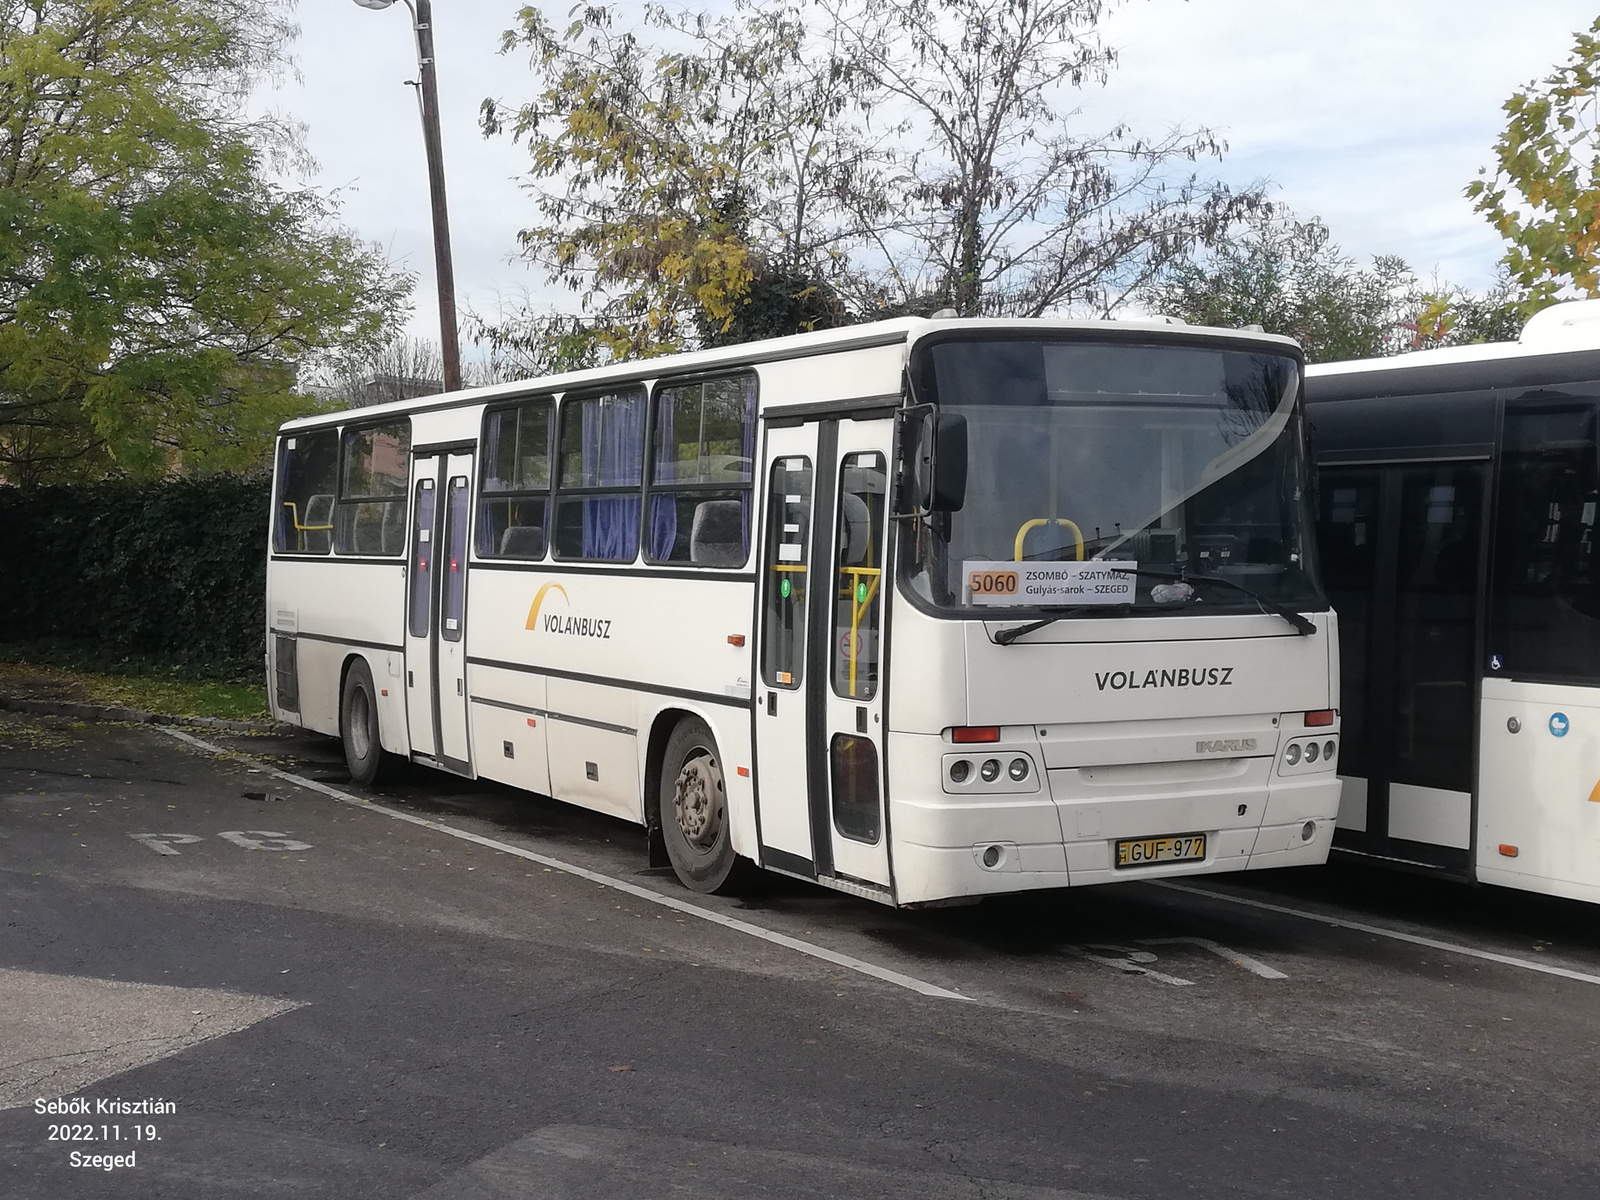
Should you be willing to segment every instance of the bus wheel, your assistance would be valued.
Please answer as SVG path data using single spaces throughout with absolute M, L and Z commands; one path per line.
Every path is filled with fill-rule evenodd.
M 366 786 L 390 777 L 396 762 L 395 756 L 383 750 L 380 739 L 376 693 L 368 667 L 364 660 L 357 659 L 347 672 L 342 694 L 340 713 L 340 730 L 346 760 L 353 782 Z
M 726 891 L 734 881 L 739 863 L 731 843 L 721 759 L 713 737 L 704 720 L 688 716 L 679 722 L 666 743 L 660 779 L 660 814 L 663 840 L 675 873 L 684 885 L 703 894 Z

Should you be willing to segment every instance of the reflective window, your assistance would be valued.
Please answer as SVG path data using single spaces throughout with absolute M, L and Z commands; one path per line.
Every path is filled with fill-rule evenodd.
M 871 699 L 878 689 L 878 677 L 887 479 L 883 454 L 872 452 L 845 455 L 840 470 L 835 588 L 832 686 L 838 695 L 855 699 Z
M 425 479 L 418 482 L 415 497 L 408 604 L 408 627 L 412 637 L 423 638 L 429 636 L 432 568 L 434 558 L 433 533 L 436 495 L 433 480 Z
M 841 733 L 833 736 L 830 746 L 830 772 L 832 812 L 835 826 L 840 834 L 850 839 L 873 844 L 879 840 L 881 830 L 878 756 L 875 744 L 868 737 Z
M 653 402 L 652 465 L 646 541 L 646 560 L 714 567 L 739 567 L 748 559 L 757 382 L 753 375 L 740 376 L 659 387 Z
M 288 554 L 328 554 L 332 543 L 337 472 L 338 431 L 328 429 L 280 438 L 277 469 L 277 503 L 274 525 L 274 547 L 277 552 Z
M 802 682 L 805 646 L 806 586 L 809 558 L 813 470 L 810 458 L 796 456 L 775 460 L 771 469 L 764 568 L 767 575 L 762 630 L 762 673 L 766 685 L 796 690 Z
M 538 559 L 545 555 L 548 539 L 551 475 L 550 447 L 554 414 L 553 400 L 542 398 L 486 413 L 483 438 L 484 456 L 480 491 L 477 553 L 483 557 Z
M 458 641 L 462 638 L 464 619 L 464 595 L 469 507 L 469 480 L 463 476 L 450 479 L 447 491 L 445 545 L 445 554 L 442 565 L 446 572 L 440 635 L 447 641 Z
M 598 395 L 564 398 L 560 412 L 560 462 L 556 508 L 555 552 L 557 557 L 628 562 L 637 558 L 644 449 L 644 392 L 639 388 Z
M 1595 560 L 1596 516 L 1600 498 L 1600 473 L 1597 469 L 1596 408 L 1594 399 L 1574 395 L 1568 400 L 1507 406 L 1495 526 L 1489 654 L 1498 656 L 1503 667 L 1487 673 L 1515 678 L 1589 684 L 1600 682 L 1600 579 Z M 1600 385 L 1587 385 L 1590 395 L 1600 391 Z
M 404 551 L 406 485 L 409 473 L 409 422 L 401 421 L 378 426 L 345 429 L 343 436 L 342 468 L 335 524 L 335 550 L 341 554 L 374 555 L 401 555 Z
M 1362 777 L 1370 776 L 1367 702 L 1377 562 L 1379 539 L 1380 475 L 1365 469 L 1324 469 L 1321 478 L 1318 541 L 1326 593 L 1337 613 L 1341 661 L 1341 741 L 1339 756 L 1341 774 Z

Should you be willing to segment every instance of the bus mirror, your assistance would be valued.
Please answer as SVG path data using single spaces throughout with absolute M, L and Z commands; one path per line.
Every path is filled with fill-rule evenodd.
M 917 445 L 913 470 L 915 504 L 919 511 L 931 513 L 960 511 L 964 502 L 967 477 L 967 422 L 963 416 L 931 412 L 924 417 Z

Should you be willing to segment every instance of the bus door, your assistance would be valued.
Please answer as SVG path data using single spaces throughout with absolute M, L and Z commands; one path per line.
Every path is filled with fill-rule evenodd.
M 407 585 L 406 673 L 408 724 L 412 749 L 462 773 L 470 772 L 465 671 L 466 577 L 472 457 L 469 453 L 417 456 L 412 467 L 413 511 Z
M 1340 618 L 1342 724 L 1339 771 L 1345 782 L 1335 846 L 1468 873 L 1473 835 L 1478 684 L 1483 632 L 1489 468 L 1487 462 L 1452 462 L 1320 468 L 1319 544 L 1328 596 Z
M 885 586 L 890 420 L 859 422 L 846 420 L 768 427 L 764 464 L 766 511 L 762 542 L 756 734 L 762 863 L 807 875 L 847 878 L 883 887 L 890 883 L 884 811 L 881 630 Z

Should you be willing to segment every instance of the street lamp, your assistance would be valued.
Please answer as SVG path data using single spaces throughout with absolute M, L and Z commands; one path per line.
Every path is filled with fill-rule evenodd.
M 461 387 L 460 365 L 452 265 L 442 155 L 430 0 L 403 0 L 412 15 L 419 65 L 419 94 L 431 198 L 441 343 L 445 391 L 454 391 Z M 360 8 L 382 10 L 392 6 L 395 0 L 353 0 Z

